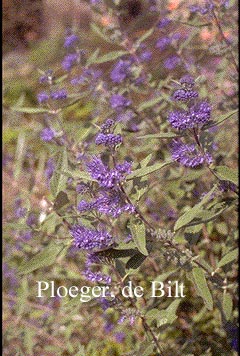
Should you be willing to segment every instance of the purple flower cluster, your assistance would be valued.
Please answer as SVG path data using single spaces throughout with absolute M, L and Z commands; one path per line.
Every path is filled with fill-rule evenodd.
M 95 156 L 92 161 L 87 164 L 87 169 L 93 179 L 97 180 L 97 181 L 101 187 L 108 188 L 112 188 L 122 181 L 124 180 L 126 175 L 131 173 L 131 165 L 130 163 L 126 161 L 122 164 L 118 164 L 115 168 L 111 170 L 103 163 L 101 159 Z
M 116 64 L 111 72 L 110 77 L 113 82 L 118 84 L 122 82 L 131 76 L 131 68 L 132 62 L 129 60 L 124 60 L 120 59 Z
M 98 229 L 100 230 L 98 230 L 90 229 L 84 226 L 78 225 L 74 225 L 70 230 L 71 235 L 74 239 L 74 245 L 79 248 L 83 250 L 91 251 L 93 250 L 97 250 L 109 247 L 113 242 L 113 237 L 105 230 Z
M 135 58 L 132 59 L 133 63 L 135 62 L 139 62 L 135 64 L 137 64 L 141 62 L 149 62 L 152 58 L 153 53 L 151 52 L 153 51 L 149 50 L 146 44 L 142 42 L 139 46 L 137 50 L 136 54 L 138 58 L 137 59 Z M 137 80 L 135 80 L 135 84 L 138 84 L 136 83 L 138 80 L 140 78 L 137 78 Z M 141 76 L 140 77 L 141 79 Z
M 95 143 L 98 145 L 102 144 L 103 145 L 110 148 L 113 148 L 118 145 L 122 143 L 122 136 L 119 134 L 115 134 L 112 132 L 114 124 L 114 120 L 110 119 L 107 119 L 106 122 L 101 125 L 101 132 L 96 136 Z
M 33 237 L 32 231 L 26 230 L 28 231 L 24 231 L 20 233 L 19 238 L 23 240 L 28 241 Z
M 123 332 L 117 332 L 117 334 L 116 332 L 114 336 L 116 341 L 116 342 L 121 343 L 123 342 L 126 337 L 126 334 Z
M 180 140 L 174 140 L 171 144 L 172 158 L 173 160 L 178 162 L 182 165 L 186 167 L 194 168 L 199 166 L 203 164 L 205 162 L 209 164 L 212 163 L 212 158 L 210 154 L 206 152 L 207 153 L 202 153 L 195 144 L 185 144 Z
M 180 65 L 181 61 L 180 57 L 176 56 L 177 55 L 173 55 L 169 57 L 164 61 L 164 67 L 169 70 L 173 70 L 174 69 L 179 65 Z
M 100 304 L 103 311 L 105 311 L 109 308 L 111 308 L 115 306 L 118 306 L 119 302 L 119 299 L 117 298 L 112 299 L 111 294 L 110 296 L 110 292 L 106 292 L 106 296 L 108 297 L 102 297 L 98 298 L 98 300 Z
M 16 269 L 9 266 L 10 265 L 6 262 L 3 262 L 2 268 L 3 272 L 3 274 L 4 278 L 8 279 L 8 282 L 11 288 L 10 291 L 12 292 L 16 290 L 16 287 L 19 283 L 19 279 L 17 277 Z
M 22 202 L 21 198 L 17 198 L 15 201 L 14 208 L 15 217 L 18 219 L 25 217 L 27 213 L 27 209 L 23 207 L 22 206 Z
M 171 20 L 169 18 L 165 17 L 161 19 L 157 25 L 158 28 L 161 29 L 165 28 L 167 26 L 171 23 Z
M 41 131 L 40 135 L 41 139 L 46 142 L 48 142 L 52 141 L 52 140 L 56 135 L 55 131 L 54 131 L 50 128 L 45 128 Z
M 168 119 L 172 127 L 182 130 L 201 126 L 208 122 L 210 118 L 211 113 L 211 109 L 210 105 L 206 101 L 202 101 L 202 102 L 196 104 L 190 107 L 191 108 L 187 111 L 183 110 L 176 110 L 170 113 L 168 117 Z
M 169 113 L 168 120 L 173 127 L 177 129 L 183 130 L 196 127 L 199 127 L 205 124 L 209 121 L 211 114 L 211 107 L 207 101 L 202 101 L 196 102 L 194 99 L 198 98 L 198 92 L 194 90 L 195 83 L 193 78 L 189 75 L 184 75 L 180 80 L 181 88 L 176 90 L 173 94 L 172 99 L 175 101 L 181 101 L 186 102 L 188 106 L 188 110 L 176 110 Z
M 91 5 L 94 5 L 92 6 L 97 5 L 102 2 L 101 1 L 101 0 L 90 0 Z
M 46 164 L 45 175 L 47 179 L 48 182 L 48 184 L 52 176 L 55 169 L 55 164 L 56 166 L 54 159 L 52 158 L 50 158 L 47 162 Z
M 104 330 L 106 333 L 110 333 L 114 328 L 114 324 L 108 321 L 107 321 L 105 325 L 104 326 Z
M 146 50 L 142 52 L 139 57 L 141 62 L 149 62 L 152 58 L 152 51 L 148 50 Z
M 111 276 L 105 275 L 98 271 L 99 272 L 94 272 L 87 268 L 84 272 L 84 275 L 86 279 L 94 283 L 100 283 L 107 284 L 111 284 L 112 278 L 111 280 Z
M 121 109 L 127 107 L 131 105 L 131 100 L 128 99 L 122 95 L 118 94 L 115 94 L 110 97 L 110 104 L 113 109 Z
M 59 89 L 54 91 L 49 94 L 46 92 L 42 92 L 38 94 L 37 98 L 39 103 L 43 103 L 49 100 L 50 98 L 54 100 L 62 100 L 67 98 L 68 94 L 66 89 Z
M 184 102 L 198 97 L 198 92 L 191 90 L 179 89 L 175 91 L 172 97 L 172 99 L 178 101 L 182 101 Z
M 87 257 L 87 259 L 85 264 L 88 268 L 89 267 L 93 264 L 100 264 L 102 261 L 98 254 L 93 252 L 94 253 L 89 253 Z
M 61 90 L 57 90 L 51 93 L 50 95 L 53 100 L 59 100 L 66 99 L 67 97 L 67 90 L 65 89 L 59 89 Z
M 37 225 L 37 221 L 38 221 L 37 217 L 34 213 L 30 213 L 27 218 L 26 223 L 29 227 L 34 227 L 32 226 Z
M 237 186 L 233 183 L 229 181 L 225 180 L 223 180 L 219 182 L 218 187 L 221 192 L 226 192 L 228 191 L 237 192 Z
M 71 47 L 76 44 L 79 40 L 79 37 L 77 35 L 73 34 L 70 34 L 66 36 L 64 43 L 64 47 L 67 48 Z
M 95 264 L 101 264 L 102 261 L 101 260 L 96 253 L 89 253 L 86 260 L 84 274 L 85 278 L 92 282 L 97 283 L 111 284 L 112 279 L 111 278 L 111 277 L 98 271 L 96 272 L 94 271 L 93 273 L 92 269 L 92 265 Z
M 123 181 L 127 175 L 131 173 L 131 163 L 126 161 L 121 164 L 114 164 L 114 168 L 110 169 L 107 165 L 103 163 L 100 157 L 94 156 L 92 160 L 85 165 L 92 178 L 96 180 L 101 188 L 96 197 L 90 201 L 82 200 L 79 203 L 77 208 L 79 212 L 83 213 L 86 212 L 97 211 L 101 214 L 109 215 L 115 218 L 125 212 L 134 213 L 136 209 L 132 205 L 125 201 L 119 188 L 119 183 Z M 101 126 L 101 131 L 96 138 L 96 144 L 104 144 L 105 146 L 112 147 L 122 142 L 122 137 L 120 134 L 116 135 L 111 132 L 113 130 L 114 120 L 108 118 Z
M 228 8 L 230 4 L 230 0 L 222 0 L 220 4 L 222 6 L 227 9 Z
M 101 191 L 100 196 L 96 199 L 94 201 L 88 202 L 84 200 L 80 201 L 78 205 L 78 211 L 82 212 L 91 211 L 95 210 L 102 214 L 109 215 L 115 218 L 125 212 L 130 213 L 130 214 L 135 212 L 135 207 L 132 205 L 124 201 L 121 196 L 120 191 L 113 189 L 108 189 L 110 190 L 105 190 Z
M 90 188 L 88 184 L 82 182 L 78 184 L 77 184 L 76 188 L 76 192 L 79 194 L 83 194 L 88 192 Z
M 180 82 L 181 88 L 175 91 L 172 97 L 173 100 L 177 101 L 181 101 L 186 102 L 190 100 L 198 97 L 198 93 L 197 91 L 193 89 L 195 85 L 195 82 L 193 78 L 189 75 L 184 75 L 180 80 Z
M 189 8 L 190 11 L 194 13 L 200 13 L 202 15 L 211 14 L 215 6 L 212 0 L 206 0 L 204 5 L 200 6 L 201 5 L 191 5 Z
M 195 79 L 194 81 L 193 77 L 188 74 L 186 75 L 185 75 L 179 80 L 181 81 L 179 81 L 181 85 L 185 88 L 191 89 L 195 84 Z
M 26 213 L 27 212 L 25 208 L 21 207 L 20 207 L 16 209 L 15 212 L 15 217 L 18 219 L 25 217 Z
M 42 92 L 38 94 L 37 97 L 38 101 L 40 104 L 45 102 L 49 100 L 49 94 L 46 93 L 46 92 Z
M 96 70 L 89 68 L 85 68 L 80 76 L 77 77 L 72 79 L 71 82 L 72 85 L 83 85 L 87 83 L 93 85 L 94 87 L 98 83 L 99 77 L 100 79 L 102 75 L 102 71 L 100 70 Z
M 136 319 L 136 318 L 140 316 L 140 312 L 133 308 L 128 308 L 124 310 L 122 310 L 120 320 L 119 318 L 118 323 L 122 323 L 126 320 L 129 321 L 130 325 L 133 325 Z
M 64 58 L 62 64 L 63 69 L 67 71 L 70 71 L 74 65 L 78 63 L 80 59 L 80 54 L 78 53 L 69 53 L 71 54 L 67 54 Z
M 46 73 L 39 78 L 39 82 L 42 83 L 47 83 L 51 84 L 53 79 L 53 70 L 50 70 L 50 69 L 46 71 Z
M 106 134 L 110 132 L 110 130 L 114 125 L 114 120 L 110 119 L 107 119 L 101 126 L 101 132 L 105 133 Z
M 170 45 L 172 41 L 170 37 L 164 36 L 166 37 L 163 37 L 159 39 L 158 40 L 156 44 L 156 48 L 158 48 L 163 51 L 164 50 Z
M 106 146 L 107 147 L 111 147 L 111 148 L 116 146 L 122 143 L 122 136 L 119 134 L 116 135 L 111 133 L 107 134 L 101 133 L 99 133 L 96 138 L 95 142 L 97 145 L 101 145 L 102 144 Z
M 125 110 L 127 111 L 120 112 L 117 116 L 117 121 L 127 122 L 128 121 L 132 120 L 135 116 L 136 114 L 131 110 Z M 129 124 L 132 126 L 136 125 L 132 122 Z

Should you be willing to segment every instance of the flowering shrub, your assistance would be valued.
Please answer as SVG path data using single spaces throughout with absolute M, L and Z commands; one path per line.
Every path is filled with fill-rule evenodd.
M 15 158 L 6 159 L 5 166 L 18 190 L 12 206 L 13 214 L 7 215 L 4 272 L 6 284 L 6 305 L 10 310 L 5 317 L 10 325 L 15 319 L 20 328 L 16 333 L 9 330 L 6 335 L 6 355 L 107 355 L 167 355 L 235 355 L 237 348 L 237 303 L 236 292 L 237 260 L 236 208 L 238 193 L 238 181 L 236 167 L 236 116 L 237 110 L 236 87 L 237 62 L 235 32 L 228 38 L 224 33 L 224 26 L 228 27 L 235 20 L 236 6 L 234 2 L 209 1 L 188 7 L 187 3 L 164 3 L 165 8 L 154 1 L 130 3 L 125 6 L 122 1 L 105 2 L 91 1 L 92 10 L 96 15 L 96 23 L 92 23 L 89 44 L 76 29 L 68 29 L 60 51 L 64 54 L 61 62 L 42 69 L 36 95 L 38 106 L 26 106 L 21 99 L 11 109 L 14 114 L 31 116 L 32 123 L 28 135 L 19 133 Z M 87 288 L 96 285 L 107 289 L 103 297 L 90 294 L 87 304 L 69 294 L 62 297 L 49 289 L 43 297 L 37 297 L 36 281 L 55 282 L 57 286 L 83 285 Z M 206 28 L 217 30 L 213 43 L 202 42 L 201 31 Z M 185 295 L 178 296 L 177 287 L 170 293 L 171 280 L 185 284 Z M 151 292 L 151 285 L 166 282 L 161 298 Z M 136 294 L 126 296 L 121 291 L 131 285 Z M 107 13 L 111 21 L 102 27 L 99 20 Z M 151 15 L 147 28 L 142 29 L 142 22 L 147 14 Z M 126 16 L 139 17 L 126 26 Z M 20 176 L 23 170 L 25 182 L 21 188 Z M 90 42 L 95 40 L 98 44 L 94 50 Z M 175 11 L 176 7 L 184 16 L 184 20 Z

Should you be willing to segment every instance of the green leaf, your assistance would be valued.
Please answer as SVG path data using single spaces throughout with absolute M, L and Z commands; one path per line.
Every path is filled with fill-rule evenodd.
M 24 337 L 23 342 L 26 349 L 26 351 L 28 356 L 32 356 L 33 355 L 34 339 L 33 339 L 35 332 L 33 328 L 27 327 L 25 325 L 24 330 Z
M 84 356 L 85 354 L 85 347 L 82 345 L 78 345 L 78 350 L 77 354 L 74 355 L 76 356 Z
M 99 63 L 97 64 L 108 62 L 108 61 L 112 61 L 124 55 L 128 54 L 128 52 L 126 51 L 114 51 L 110 52 L 102 56 L 95 59 L 95 63 Z
M 184 175 L 180 177 L 180 181 L 186 182 L 190 182 L 194 181 L 204 175 L 204 171 L 201 169 L 199 170 L 198 170 L 185 174 Z
M 231 182 L 235 184 L 236 185 L 238 185 L 238 171 L 236 171 L 226 166 L 216 166 L 213 170 L 217 176 L 220 180 L 226 180 Z
M 151 28 L 143 34 L 137 41 L 137 46 L 138 46 L 145 40 L 149 37 L 151 36 L 154 31 L 154 28 Z
M 238 109 L 237 109 L 235 110 L 234 110 L 229 113 L 225 114 L 221 116 L 220 117 L 217 121 L 212 122 L 207 125 L 206 125 L 201 129 L 205 130 L 210 129 L 208 128 L 213 127 L 221 124 L 225 121 L 230 118 L 235 114 L 238 113 Z
M 177 317 L 176 312 L 179 305 L 181 303 L 181 299 L 177 299 L 175 300 L 170 304 L 166 310 L 166 311 L 168 322 L 169 323 L 171 324 Z
M 157 314 L 158 316 L 159 310 L 156 308 L 154 308 L 148 311 L 147 312 L 145 315 L 145 316 L 149 322 L 152 322 L 155 318 L 156 320 Z
M 174 270 L 163 273 L 158 276 L 153 282 L 164 282 L 169 276 L 177 271 L 177 269 L 174 269 Z
M 106 42 L 111 43 L 113 42 L 108 38 L 107 37 L 97 25 L 93 23 L 91 23 L 90 26 L 93 32 L 106 41 Z
M 153 354 L 153 352 L 154 346 L 151 344 L 149 345 L 145 348 L 144 349 L 144 350 L 140 352 L 142 353 L 139 353 L 139 355 L 144 356 L 149 356 Z
M 174 22 L 182 24 L 192 27 L 205 27 L 210 25 L 210 23 L 199 23 L 195 21 L 191 22 L 176 21 Z
M 18 129 L 13 128 L 9 127 L 10 128 L 5 128 L 5 129 L 2 135 L 3 144 L 7 144 L 11 142 L 12 141 L 16 140 L 18 138 L 20 130 Z
M 134 21 L 129 21 L 127 24 L 127 32 L 130 34 L 137 33 L 138 31 L 142 31 L 146 29 L 146 24 L 153 24 L 156 20 L 156 13 L 149 11 L 143 11 L 141 15 L 140 13 L 137 17 L 135 17 Z M 122 0 L 121 3 L 122 4 L 126 7 L 125 3 L 122 3 Z
M 58 211 L 60 209 L 64 206 L 69 203 L 68 195 L 65 192 L 61 191 L 60 191 L 57 196 L 54 203 L 54 210 Z
M 204 197 L 201 202 L 196 205 L 188 210 L 181 216 L 179 218 L 176 222 L 174 226 L 174 231 L 176 231 L 185 226 L 189 223 L 195 218 L 198 217 L 199 213 L 202 212 L 202 206 L 210 199 L 212 194 L 216 188 L 215 185 Z
M 50 242 L 48 246 L 43 250 L 34 256 L 28 261 L 21 264 L 18 271 L 21 274 L 28 274 L 40 268 L 46 267 L 52 265 L 55 261 L 57 257 L 60 253 L 66 247 L 62 244 L 57 244 L 54 242 Z
M 23 113 L 36 114 L 49 112 L 49 110 L 45 108 L 29 107 L 12 107 L 12 111 L 21 112 Z
M 203 226 L 203 224 L 198 224 L 197 226 L 189 227 L 186 228 L 184 233 L 184 237 L 186 241 L 188 241 L 189 244 L 192 245 L 196 244 L 198 242 L 201 235 L 201 231 Z
M 155 308 L 146 313 L 146 318 L 151 322 L 154 320 L 158 321 L 157 322 L 157 327 L 159 327 L 166 324 L 171 324 L 175 321 L 177 317 L 176 312 L 179 305 L 181 301 L 180 297 L 179 299 L 175 299 L 166 309 L 160 310 L 159 310 Z
M 122 261 L 118 259 L 116 259 L 115 262 L 115 266 L 116 270 L 121 277 L 121 278 L 125 279 L 124 278 L 126 274 L 125 263 Z
M 12 105 L 12 109 L 19 107 L 22 107 L 24 103 L 26 95 L 25 93 L 21 94 L 20 96 L 14 105 L 13 107 Z
M 232 314 L 233 307 L 233 303 L 231 295 L 228 293 L 224 293 L 223 296 L 222 306 L 225 317 L 227 321 L 229 320 Z
M 23 314 L 27 305 L 26 306 L 26 302 L 28 294 L 28 282 L 26 277 L 23 277 L 20 283 L 20 287 L 18 288 L 17 295 L 18 295 L 17 302 L 17 306 L 16 311 L 17 309 L 17 315 L 20 316 Z
M 84 92 L 82 92 L 80 96 L 80 94 L 77 94 L 69 95 L 68 98 L 72 98 L 73 96 L 74 100 L 73 100 L 67 104 L 63 105 L 61 108 L 61 110 L 65 110 L 66 113 L 67 110 L 66 109 L 70 110 L 71 107 L 74 107 L 71 109 L 75 110 L 77 106 L 76 104 L 80 102 L 82 98 L 86 97 L 88 94 L 88 92 L 86 91 Z
M 126 268 L 128 269 L 132 269 L 134 270 L 136 269 L 145 261 L 146 257 L 146 256 L 139 252 L 138 252 L 132 256 L 128 261 L 126 264 Z
M 98 47 L 88 59 L 86 65 L 87 66 L 91 65 L 91 64 L 95 63 L 96 60 L 100 51 L 100 50 Z
M 64 80 L 68 78 L 68 74 L 65 74 L 61 76 L 56 79 L 55 79 L 54 83 L 59 84 L 63 82 Z
M 20 223 L 10 222 L 9 223 L 5 223 L 5 227 L 8 229 L 12 229 L 16 231 L 17 230 L 26 230 L 26 223 L 24 222 Z
M 139 202 L 139 201 L 149 188 L 149 186 L 146 186 L 142 188 L 137 189 L 139 188 L 137 186 L 135 187 L 136 193 L 132 194 L 131 197 L 133 200 Z
M 196 218 L 195 218 L 188 224 L 184 226 L 193 226 L 209 222 L 214 220 L 219 216 L 226 210 L 231 206 L 234 201 L 230 202 L 228 202 L 224 201 L 226 202 L 217 203 L 212 206 L 210 210 L 204 209 L 199 211 L 199 212 Z
M 211 293 L 208 287 L 204 271 L 201 269 L 203 268 L 195 267 L 197 268 L 193 268 L 192 275 L 193 273 L 194 282 L 196 286 L 198 294 L 201 296 L 208 310 L 212 310 L 213 308 L 213 301 Z
M 113 9 L 113 10 L 117 11 L 119 7 L 120 0 L 113 0 L 115 1 L 111 0 L 104 0 L 104 4 L 105 3 L 107 8 L 109 9 Z
M 132 237 L 138 249 L 142 254 L 147 256 L 148 254 L 148 252 L 146 248 L 146 236 L 145 225 L 143 224 L 141 220 L 137 220 L 136 218 L 131 218 L 129 227 L 131 231 Z
M 180 137 L 183 135 L 176 135 L 178 134 L 171 132 L 166 133 L 152 134 L 151 134 L 138 137 L 136 138 L 139 139 L 152 139 L 167 138 L 165 139 L 172 138 Z
M 219 222 L 221 223 L 216 224 L 216 228 L 217 232 L 221 234 L 222 235 L 226 235 L 227 237 L 228 233 L 228 224 L 225 222 Z
M 199 33 L 199 29 L 197 28 L 193 29 L 192 28 L 191 33 L 189 30 L 189 34 L 186 40 L 185 41 L 183 40 L 180 45 L 179 47 L 179 51 L 181 51 L 185 48 L 187 48 L 193 44 L 195 42 L 191 42 L 193 41 L 195 36 Z
M 95 255 L 99 257 L 108 257 L 116 259 L 117 258 L 122 258 L 131 256 L 135 254 L 136 254 L 136 249 L 116 249 L 110 248 L 103 251 L 95 252 Z
M 203 269 L 204 267 L 206 271 L 207 270 L 210 275 L 213 271 L 213 270 L 212 266 L 211 266 L 205 261 L 206 260 L 200 257 L 197 258 L 199 259 L 197 259 L 199 263 L 203 266 Z M 196 268 L 198 266 L 194 260 L 192 262 L 195 266 L 196 264 Z
M 141 163 L 139 163 L 141 168 L 148 166 L 147 165 L 150 161 L 152 157 L 152 153 L 149 154 L 149 155 L 144 158 L 144 159 L 139 162 Z
M 172 163 L 172 161 L 167 161 L 163 163 L 157 163 L 153 165 L 141 168 L 134 170 L 131 174 L 126 177 L 126 180 L 130 180 L 136 178 L 142 177 L 154 172 Z
M 143 110 L 148 109 L 152 107 L 158 103 L 162 100 L 163 100 L 162 96 L 160 96 L 155 98 L 154 98 L 150 100 L 146 101 L 139 105 L 138 110 L 140 112 L 145 111 Z
M 62 174 L 67 177 L 71 177 L 75 179 L 81 179 L 89 181 L 95 181 L 97 180 L 93 179 L 89 173 L 82 171 L 76 171 L 72 172 L 68 171 L 61 171 Z
M 23 169 L 22 168 L 23 166 L 26 149 L 26 140 L 27 142 L 26 135 L 27 137 L 26 132 L 22 131 L 19 134 L 17 141 L 15 156 L 15 162 L 16 162 L 14 170 L 14 178 L 17 180 Z
M 217 266 L 218 268 L 222 267 L 238 258 L 238 249 L 235 249 L 229 252 L 223 257 L 222 258 L 218 263 Z
M 62 191 L 65 189 L 67 181 L 67 177 L 60 172 L 65 171 L 67 171 L 68 167 L 67 151 L 65 147 L 59 154 L 58 160 L 57 161 L 56 168 L 50 181 L 50 186 L 52 195 L 53 195 L 55 199 L 61 190 Z
M 152 153 L 150 153 L 150 154 L 140 161 L 138 167 L 140 164 L 140 168 L 142 168 L 146 167 L 151 160 L 152 156 Z M 135 190 L 137 190 L 137 187 L 135 187 Z M 134 200 L 134 195 L 132 197 Z M 147 181 L 147 176 L 146 179 Z
M 62 218 L 54 211 L 51 212 L 51 213 L 47 215 L 45 219 L 43 221 L 40 228 L 41 228 L 41 232 L 48 234 L 48 235 L 56 233 L 55 232 L 57 224 L 58 225 L 62 223 Z

